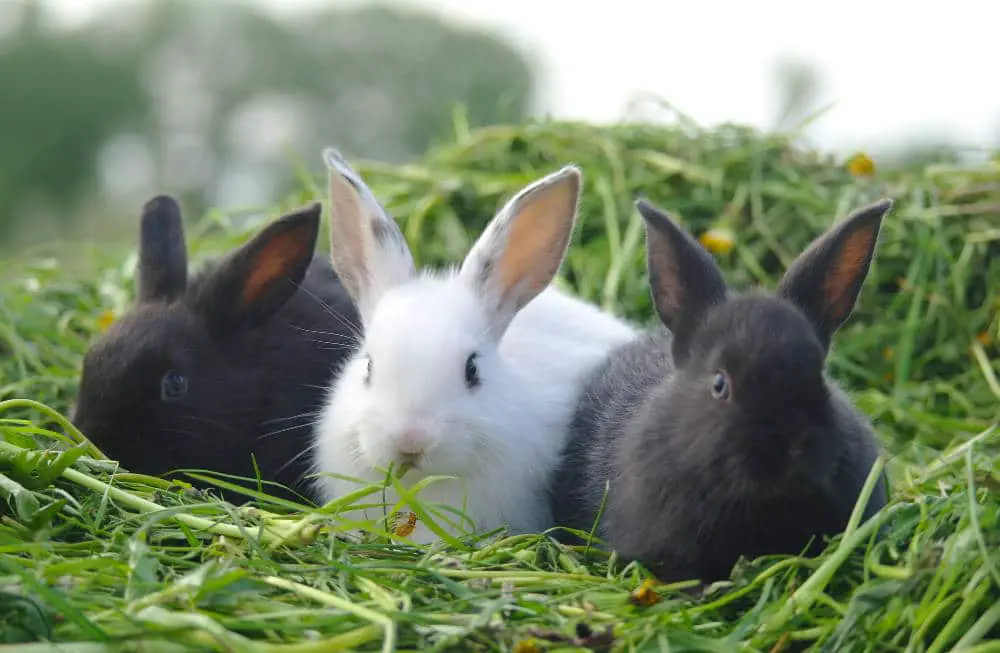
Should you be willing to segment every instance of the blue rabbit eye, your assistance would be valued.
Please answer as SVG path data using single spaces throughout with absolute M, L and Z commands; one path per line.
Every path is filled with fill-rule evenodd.
M 171 370 L 164 375 L 161 381 L 161 399 L 167 401 L 177 399 L 182 397 L 187 393 L 188 385 L 187 378 L 181 373 Z
M 721 400 L 728 400 L 730 395 L 729 382 L 724 372 L 717 372 L 713 378 L 712 385 L 712 393 L 714 398 Z

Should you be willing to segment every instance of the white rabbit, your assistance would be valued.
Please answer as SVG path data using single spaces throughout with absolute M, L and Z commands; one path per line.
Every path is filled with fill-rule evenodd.
M 552 525 L 547 493 L 582 382 L 612 348 L 635 337 L 633 326 L 549 285 L 563 261 L 576 220 L 583 175 L 576 166 L 568 166 L 525 187 L 493 218 L 458 269 L 416 271 L 405 237 L 358 174 L 332 149 L 323 154 L 330 171 L 332 264 L 358 306 L 365 330 L 362 345 L 334 380 L 317 425 L 313 464 L 319 496 L 327 502 L 363 487 L 331 473 L 378 484 L 390 463 L 410 465 L 403 479 L 405 488 L 432 474 L 457 477 L 435 481 L 418 492 L 422 505 L 441 504 L 464 512 L 475 524 L 462 523 L 462 530 L 482 532 L 505 526 L 513 533 L 542 531 Z M 459 532 L 449 524 L 462 521 L 454 514 L 435 509 L 434 521 L 452 535 Z M 421 522 L 408 539 L 427 544 L 438 537 Z M 387 487 L 386 500 L 390 507 L 399 497 Z

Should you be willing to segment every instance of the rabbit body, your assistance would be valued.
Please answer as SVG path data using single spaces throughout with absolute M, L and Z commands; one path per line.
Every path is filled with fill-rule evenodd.
M 427 475 L 458 475 L 429 485 L 419 495 L 421 501 L 463 509 L 479 530 L 487 531 L 506 525 L 513 532 L 537 531 L 552 524 L 544 494 L 551 472 L 557 465 L 575 403 L 574 390 L 606 355 L 609 348 L 632 337 L 632 329 L 609 317 L 605 337 L 569 341 L 549 329 L 554 311 L 571 320 L 574 311 L 593 321 L 589 306 L 570 303 L 560 291 L 547 289 L 513 319 L 502 340 L 492 352 L 474 337 L 486 329 L 479 302 L 462 284 L 428 276 L 398 289 L 398 296 L 386 294 L 378 310 L 400 313 L 395 319 L 378 320 L 374 324 L 401 324 L 418 347 L 411 347 L 394 331 L 387 336 L 402 346 L 381 358 L 388 361 L 371 372 L 400 377 L 400 384 L 375 394 L 364 386 L 368 358 L 356 356 L 346 366 L 332 389 L 317 432 L 315 471 L 330 472 L 375 483 L 385 477 L 377 468 L 385 468 L 394 459 L 396 443 L 393 434 L 402 430 L 414 411 L 427 411 L 428 432 L 441 432 L 414 482 Z M 438 378 L 442 360 L 454 360 L 457 344 L 460 352 L 478 347 L 482 395 L 465 397 L 435 408 L 439 396 L 452 396 L 453 378 Z M 353 483 L 326 475 L 318 477 L 320 495 L 328 501 L 359 487 Z M 436 536 L 420 522 L 410 539 L 426 543 Z M 389 501 L 399 501 L 391 487 L 385 492 Z M 377 342 L 381 333 L 368 331 L 367 338 Z M 417 387 L 409 380 L 418 376 L 426 381 Z M 403 406 L 399 412 L 385 409 L 389 406 Z M 459 371 L 462 359 L 452 365 Z
M 846 524 L 880 448 L 865 416 L 855 409 L 846 394 L 823 373 L 829 339 L 850 313 L 871 259 L 880 220 L 890 205 L 883 202 L 857 214 L 815 242 L 788 271 L 776 296 L 754 293 L 733 297 L 707 252 L 655 207 L 639 203 L 647 225 L 651 287 L 663 327 L 619 347 L 593 372 L 580 396 L 561 466 L 553 477 L 552 506 L 555 524 L 586 532 L 592 530 L 608 491 L 596 535 L 628 560 L 638 560 L 665 582 L 696 578 L 709 582 L 726 577 L 739 557 L 819 552 L 823 537 L 836 535 Z M 865 520 L 886 504 L 886 485 L 881 476 L 863 513 Z M 564 542 L 577 539 L 560 530 Z
M 320 209 L 318 204 L 273 223 L 253 240 L 221 260 L 207 265 L 189 283 L 179 209 L 172 199 L 160 196 L 147 204 L 140 247 L 139 296 L 135 305 L 92 344 L 85 356 L 72 419 L 86 436 L 130 471 L 158 475 L 177 469 L 198 469 L 254 478 L 253 455 L 263 480 L 279 483 L 303 493 L 312 488 L 302 477 L 307 470 L 311 428 L 323 399 L 330 372 L 339 368 L 356 346 L 359 323 L 356 308 L 325 257 L 312 260 Z M 222 491 L 232 501 L 246 499 L 242 494 Z M 291 496 L 272 485 L 264 491 Z
M 334 205 L 344 207 L 331 232 L 335 267 L 341 272 L 360 305 L 366 329 L 361 347 L 334 382 L 316 433 L 315 462 L 319 491 L 325 500 L 334 500 L 360 487 L 353 481 L 334 477 L 331 473 L 360 480 L 365 485 L 382 481 L 390 464 L 413 464 L 400 482 L 409 487 L 430 476 L 447 475 L 455 478 L 435 481 L 420 490 L 418 498 L 424 505 L 437 504 L 435 520 L 446 532 L 487 531 L 506 526 L 513 532 L 537 531 L 552 525 L 545 491 L 563 445 L 579 385 L 612 347 L 632 339 L 635 330 L 624 322 L 549 285 L 563 257 L 575 218 L 580 174 L 570 167 L 531 185 L 510 201 L 484 232 L 459 269 L 415 272 L 401 233 L 353 171 L 339 158 L 331 162 L 331 193 Z M 438 535 L 421 521 L 409 538 L 417 542 L 432 542 Z M 376 238 L 351 245 L 351 230 L 360 222 L 365 229 L 352 232 Z M 442 507 L 458 509 L 473 521 L 465 524 Z M 390 505 L 400 498 L 391 486 L 385 490 Z M 379 512 L 368 510 L 367 518 L 379 518 Z

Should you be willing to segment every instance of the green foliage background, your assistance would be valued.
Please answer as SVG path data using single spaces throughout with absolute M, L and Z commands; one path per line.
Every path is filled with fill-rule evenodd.
M 873 523 L 847 531 L 817 561 L 785 557 L 740 563 L 732 580 L 697 598 L 671 587 L 655 587 L 661 600 L 645 607 L 629 598 L 643 580 L 638 567 L 611 568 L 593 552 L 556 546 L 545 536 L 507 538 L 475 552 L 460 542 L 431 551 L 394 544 L 374 525 L 370 538 L 335 537 L 337 505 L 321 510 L 260 497 L 257 510 L 240 510 L 152 478 L 119 474 L 109 490 L 112 465 L 83 458 L 45 459 L 36 452 L 58 432 L 72 398 L 79 361 L 105 310 L 123 311 L 131 300 L 133 259 L 88 250 L 88 272 L 70 274 L 44 258 L 9 262 L 18 275 L 0 287 L 0 401 L 0 579 L 0 632 L 7 641 L 88 642 L 59 650 L 112 651 L 146 642 L 160 650 L 318 651 L 323 650 L 583 650 L 611 643 L 620 650 L 723 651 L 995 651 L 1000 629 L 1000 468 L 995 424 L 1000 416 L 1000 157 L 976 167 L 928 166 L 853 178 L 844 162 L 800 147 L 789 138 L 731 125 L 707 131 L 682 119 L 676 126 L 540 123 L 472 129 L 458 122 L 451 138 L 408 166 L 359 162 L 357 166 L 401 224 L 421 265 L 458 261 L 502 201 L 536 177 L 574 161 L 586 176 L 581 218 L 560 282 L 603 307 L 642 323 L 651 323 L 641 225 L 631 202 L 640 194 L 671 211 L 695 233 L 723 225 L 735 233 L 735 248 L 719 259 L 734 286 L 770 286 L 810 239 L 855 208 L 882 196 L 895 199 L 860 307 L 836 339 L 830 369 L 875 421 L 890 456 L 893 502 Z M 304 174 L 296 191 L 240 227 L 221 209 L 191 221 L 195 261 L 227 250 L 281 212 L 325 196 L 323 179 Z M 871 532 L 884 524 L 887 535 L 876 541 Z

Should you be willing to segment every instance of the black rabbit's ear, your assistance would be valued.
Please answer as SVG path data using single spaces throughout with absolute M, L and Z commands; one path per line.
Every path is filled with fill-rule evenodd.
M 679 363 L 683 361 L 690 338 L 708 310 L 726 298 L 727 287 L 721 272 L 710 254 L 683 229 L 673 221 L 666 212 L 641 199 L 636 201 L 636 206 L 645 222 L 647 242 L 647 263 L 653 301 L 661 321 L 672 331 L 674 356 Z
M 891 200 L 885 199 L 859 210 L 815 240 L 791 265 L 779 284 L 776 295 L 790 301 L 800 308 L 812 324 L 824 347 L 829 347 L 833 335 L 849 317 L 853 310 L 872 261 L 882 220 L 893 205 Z
M 176 200 L 165 194 L 153 198 L 144 205 L 141 217 L 137 291 L 137 302 L 170 301 L 185 293 L 187 283 L 187 256 L 181 210 Z
M 217 333 L 230 332 L 242 327 L 254 328 L 270 318 L 297 290 L 305 275 L 313 256 L 319 229 L 321 204 L 314 203 L 307 207 L 285 215 L 273 222 L 250 241 L 229 255 L 213 273 L 195 299 L 196 308 L 209 318 L 210 327 Z

